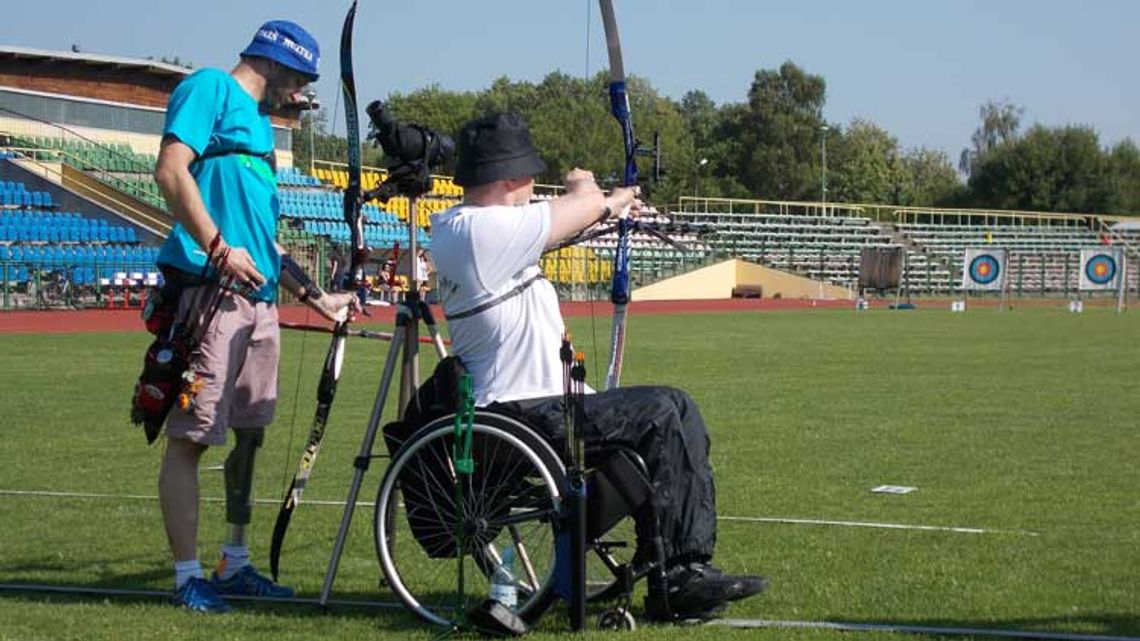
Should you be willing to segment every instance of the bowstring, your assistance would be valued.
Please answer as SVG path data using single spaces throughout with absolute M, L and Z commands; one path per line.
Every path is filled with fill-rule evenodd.
M 292 412 L 289 431 L 283 463 L 281 478 L 281 488 L 284 492 L 288 486 L 290 463 L 289 454 L 292 450 L 295 433 L 297 411 L 299 404 L 299 397 L 304 366 L 308 332 L 304 331 L 302 335 L 301 346 L 299 352 Z M 342 91 L 335 91 L 333 118 L 330 129 L 330 133 L 334 136 L 340 111 L 339 104 Z M 305 304 L 306 311 L 304 321 L 309 326 L 312 309 Z M 315 126 L 315 122 L 310 121 L 310 127 Z M 318 265 L 318 275 L 320 266 Z M 318 258 L 320 253 L 318 249 Z

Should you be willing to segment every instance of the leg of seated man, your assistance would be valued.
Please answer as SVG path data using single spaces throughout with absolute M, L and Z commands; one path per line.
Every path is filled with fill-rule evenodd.
M 715 487 L 708 458 L 709 438 L 703 419 L 691 397 L 679 390 L 662 387 L 630 387 L 586 396 L 586 438 L 590 445 L 614 444 L 629 447 L 639 452 L 648 466 L 654 491 L 652 502 L 656 513 L 670 577 L 670 606 L 684 617 L 701 616 L 731 600 L 742 598 L 760 591 L 765 585 L 760 577 L 740 577 L 724 575 L 707 564 L 712 559 L 716 537 Z M 554 441 L 564 440 L 560 398 L 553 397 L 500 404 L 505 411 L 515 413 L 542 430 Z M 637 524 L 639 547 L 644 549 L 649 543 L 645 539 L 653 526 L 641 517 Z M 646 602 L 651 615 L 667 616 L 659 600 Z

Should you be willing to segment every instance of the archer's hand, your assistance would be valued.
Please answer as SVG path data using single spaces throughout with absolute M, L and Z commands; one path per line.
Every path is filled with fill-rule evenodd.
M 640 187 L 615 187 L 606 199 L 606 206 L 611 210 L 611 218 L 618 218 L 626 216 L 636 218 L 638 214 L 643 206 L 643 202 L 638 197 L 640 191 Z
M 232 278 L 236 284 L 255 291 L 261 288 L 266 282 L 266 278 L 258 270 L 251 256 L 246 249 L 239 247 L 233 247 L 223 244 L 215 251 L 213 258 L 213 263 L 222 278 Z
M 580 191 L 591 192 L 600 192 L 601 190 L 597 184 L 594 176 L 592 172 L 579 168 L 575 168 L 566 174 L 564 180 L 564 184 L 568 193 L 576 193 Z
M 358 297 L 354 292 L 342 292 L 333 294 L 326 293 L 318 298 L 311 301 L 314 309 L 328 320 L 338 322 L 346 320 L 363 310 Z

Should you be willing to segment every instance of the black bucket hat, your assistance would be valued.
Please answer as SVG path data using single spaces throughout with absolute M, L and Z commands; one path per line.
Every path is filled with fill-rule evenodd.
M 459 159 L 454 181 L 462 187 L 473 187 L 499 180 L 533 176 L 546 170 L 546 165 L 539 157 L 531 139 L 529 130 L 523 118 L 517 113 L 508 112 L 488 115 L 469 122 L 461 130 L 457 146 Z

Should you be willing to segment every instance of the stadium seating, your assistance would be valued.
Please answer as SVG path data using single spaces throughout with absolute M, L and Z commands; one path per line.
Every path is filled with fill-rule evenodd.
M 141 274 L 140 280 L 155 272 L 154 264 L 159 248 L 141 245 L 137 229 L 129 225 L 114 225 L 103 219 L 88 217 L 77 211 L 58 211 L 49 192 L 29 191 L 23 183 L 0 181 L 0 279 L 5 305 L 19 304 L 21 299 L 30 304 L 37 302 L 32 293 L 47 279 L 65 279 L 75 292 L 88 292 L 92 302 L 102 281 L 110 282 L 114 273 Z

